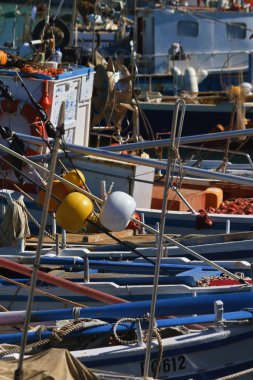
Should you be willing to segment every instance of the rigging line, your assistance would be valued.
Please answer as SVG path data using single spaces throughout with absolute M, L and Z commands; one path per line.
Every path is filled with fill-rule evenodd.
M 48 3 L 48 7 L 47 11 L 46 22 L 44 23 L 48 24 L 49 22 L 50 15 L 51 5 L 51 0 L 49 0 Z
M 235 151 L 239 151 L 250 139 L 250 137 L 246 137 L 246 138 L 235 150 Z M 231 159 L 235 154 L 236 153 L 231 153 L 228 155 L 228 159 Z
M 108 118 L 108 124 L 112 125 L 111 124 L 112 117 L 116 107 L 116 83 L 114 83 L 112 94 L 113 96 L 112 102 L 112 106 L 110 114 Z M 109 83 L 111 81 L 109 80 L 115 78 L 116 70 L 115 66 L 112 60 L 111 61 L 112 65 L 112 69 L 113 69 L 112 73 L 110 77 L 108 76 Z M 107 65 L 108 67 L 108 62 Z M 107 72 L 108 74 L 108 71 Z M 114 127 L 115 129 L 115 126 Z M 118 127 L 117 128 L 118 130 Z
M 92 220 L 88 219 L 88 222 L 99 229 L 100 230 L 114 240 L 123 245 L 127 248 L 129 249 L 138 256 L 142 258 L 146 261 L 155 266 L 156 264 L 155 262 L 138 251 L 130 245 L 115 236 L 103 227 L 93 222 Z M 161 268 L 161 271 L 165 273 L 164 274 L 171 276 L 169 277 L 173 276 L 164 268 Z
M 62 144 L 60 144 L 60 146 L 64 153 L 66 158 L 67 158 L 70 163 L 72 167 L 75 171 L 82 183 L 85 189 L 90 193 L 91 193 L 86 183 L 84 183 L 80 175 L 77 170 L 77 168 L 74 164 L 72 159 L 71 158 L 68 154 L 68 152 L 65 147 L 64 139 L 64 135 L 62 138 Z M 42 134 L 41 137 L 43 141 L 48 147 L 48 148 L 52 153 L 52 148 L 49 142 L 45 138 Z M 57 158 L 59 163 L 66 172 L 68 172 L 68 170 L 64 164 L 61 159 Z M 100 207 L 96 201 L 95 202 L 95 203 L 98 209 L 100 209 Z M 58 199 L 52 194 L 51 197 L 54 198 L 58 201 L 60 200 Z
M 39 233 L 38 243 L 36 249 L 36 253 L 33 265 L 33 269 L 31 275 L 31 284 L 30 291 L 28 296 L 25 319 L 24 322 L 24 330 L 21 341 L 20 348 L 21 346 L 20 354 L 18 360 L 17 368 L 15 371 L 15 380 L 20 380 L 22 379 L 25 350 L 26 342 L 27 341 L 28 327 L 32 311 L 33 299 L 34 293 L 38 272 L 38 268 L 40 264 L 40 260 L 41 250 L 43 242 L 44 232 L 46 227 L 50 198 L 52 190 L 52 185 L 54 177 L 54 174 L 56 167 L 59 144 L 61 137 L 64 132 L 65 115 L 66 105 L 64 100 L 60 105 L 59 117 L 54 140 L 54 146 L 52 155 L 50 168 L 49 179 L 47 185 L 45 196 L 45 203 L 42 214 L 41 219 L 41 227 Z
M 38 206 L 41 208 L 43 207 L 36 201 L 36 200 L 31 197 L 30 197 L 21 189 L 6 176 L 3 178 L 10 183 L 18 188 L 21 193 L 25 195 L 31 200 Z M 39 229 L 40 227 L 39 223 L 37 221 L 27 209 L 25 211 L 35 226 Z M 28 177 L 22 172 L 17 169 L 16 170 L 20 172 L 20 174 L 26 177 L 33 184 L 41 189 L 45 191 L 45 188 L 36 183 L 29 177 Z M 49 232 L 45 230 L 45 234 L 51 239 L 54 241 L 55 241 L 55 236 L 53 235 Z M 10 163 L 6 160 L 0 156 L 0 160 L 3 161 L 11 166 L 15 168 L 15 166 Z M 51 194 L 51 198 L 55 199 L 56 200 L 60 203 L 62 201 L 55 196 L 56 195 Z M 3 194 L 0 194 L 0 196 L 1 198 Z M 1 169 L 0 169 L 1 172 L 3 170 Z
M 28 181 L 37 186 L 41 189 L 43 189 L 42 185 L 40 185 L 38 184 L 27 175 L 19 169 L 13 164 L 7 160 L 5 159 L 1 156 L 0 155 L 0 160 L 9 166 L 10 166 L 20 174 L 28 180 Z M 5 170 L 1 168 L 1 170 L 5 173 L 5 177 L 9 180 L 7 172 L 5 172 Z
M 97 174 L 101 174 L 104 175 L 104 171 L 97 170 L 93 170 L 91 169 L 85 168 L 85 172 L 93 173 Z M 125 176 L 121 175 L 113 175 L 113 177 L 118 178 L 126 178 Z M 81 168 L 79 166 L 75 165 L 74 166 L 81 170 Z M 77 158 L 80 157 L 79 153 L 78 155 L 74 156 Z M 69 155 L 69 151 L 67 150 L 68 155 Z M 107 175 L 110 176 L 110 174 Z
M 6 178 L 9 183 L 14 187 L 21 193 L 30 200 L 34 202 L 36 202 L 35 199 L 18 186 L 15 182 L 8 178 Z M 0 167 L 0 172 L 4 178 L 6 177 L 4 172 Z
M 9 165 L 14 169 L 20 174 L 23 176 L 30 182 L 41 190 L 44 190 L 45 192 L 46 187 L 41 185 L 37 183 L 33 180 L 30 177 L 20 170 L 16 168 L 17 167 L 2 157 L 0 155 L 0 160 L 4 162 L 4 163 Z M 62 201 L 54 195 L 52 193 L 51 197 L 60 202 Z M 8 175 L 5 176 L 8 181 L 13 182 L 13 181 L 8 178 Z M 1 169 L 0 170 L 4 173 L 4 171 L 5 170 Z
M 77 302 L 69 300 L 65 298 L 58 296 L 57 296 L 46 291 L 40 290 L 42 289 L 35 288 L 35 292 L 46 296 L 50 298 L 54 299 L 63 303 L 66 303 L 74 306 L 87 308 L 87 306 Z M 24 288 L 29 289 L 31 286 L 9 278 L 4 276 L 0 274 L 0 278 L 12 284 L 16 285 L 21 288 Z M 11 302 L 15 302 L 15 300 L 14 300 Z
M 13 200 L 13 202 L 18 204 L 18 205 L 22 207 L 22 209 L 26 212 L 27 216 L 31 219 L 32 223 L 39 229 L 40 227 L 39 223 L 37 221 L 27 209 L 26 206 L 25 206 L 17 200 Z M 45 235 L 49 237 L 51 240 L 56 241 L 56 237 L 49 232 L 45 230 Z M 1 199 L 5 199 L 7 198 L 5 194 L 1 193 L 0 192 L 0 197 Z
M 69 155 L 67 150 L 65 146 L 65 140 L 63 135 L 61 147 L 64 153 L 66 158 L 70 163 L 81 181 L 83 186 L 84 186 L 85 190 L 89 192 L 91 195 L 91 192 L 88 186 L 83 180 L 79 173 L 78 174 L 77 168 L 74 164 L 72 159 Z M 101 207 L 100 206 L 95 199 L 94 202 L 99 211 Z
M 151 125 L 145 113 L 140 106 L 139 101 L 136 96 L 134 92 L 133 93 L 134 99 L 136 103 L 137 109 L 138 107 L 138 111 L 142 118 L 144 125 L 145 128 L 147 132 L 150 136 L 152 140 L 155 140 L 155 137 L 153 131 L 151 127 Z M 138 73 L 137 74 L 138 76 Z
M 36 132 L 39 133 L 40 136 L 42 140 L 47 146 L 50 151 L 51 153 L 52 151 L 52 146 L 51 146 L 49 141 L 43 136 L 37 128 L 36 127 Z M 63 163 L 59 157 L 58 160 L 59 163 L 66 172 L 68 171 L 66 167 Z
M 0 312 L 8 312 L 11 311 L 7 308 L 6 308 L 2 305 L 0 305 Z M 10 325 L 11 327 L 20 332 L 22 332 L 22 328 L 21 328 L 17 325 Z M 29 328 L 32 328 L 32 326 L 29 326 Z M 0 276 L 1 278 L 1 274 Z

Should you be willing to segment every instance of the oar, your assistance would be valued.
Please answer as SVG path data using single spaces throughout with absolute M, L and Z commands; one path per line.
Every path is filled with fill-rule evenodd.
M 211 323 L 215 322 L 216 318 L 216 314 L 207 314 L 207 315 L 184 317 L 175 318 L 169 319 L 161 319 L 156 321 L 158 329 L 161 328 L 172 327 L 186 325 Z M 107 324 L 102 326 L 97 326 L 91 327 L 83 331 L 80 331 L 69 334 L 69 336 L 73 337 L 78 336 L 78 337 L 83 336 L 83 337 L 96 334 L 97 335 L 101 335 L 111 333 L 113 330 L 113 324 Z M 251 311 L 237 311 L 239 312 L 224 313 L 223 315 L 224 321 L 232 321 L 251 320 L 253 319 L 253 315 Z M 39 330 L 35 331 L 28 332 L 28 338 L 26 342 L 31 343 L 41 340 L 48 339 L 52 333 L 52 331 L 44 331 Z M 22 336 L 21 331 L 16 333 L 0 334 L 0 344 L 6 343 L 11 344 L 20 344 Z M 128 322 L 124 321 L 122 325 L 119 324 L 117 328 L 117 332 L 128 332 L 131 330 L 135 330 L 135 326 L 134 322 Z M 144 323 L 142 328 L 145 328 L 146 323 Z
M 92 289 L 87 286 L 72 282 L 68 280 L 51 275 L 38 270 L 37 273 L 37 278 L 43 281 L 69 290 L 98 300 L 108 304 L 122 303 L 127 302 L 126 300 L 119 298 L 97 290 Z M 22 264 L 19 264 L 3 258 L 0 258 L 0 266 L 14 271 L 21 274 L 31 277 L 33 270 L 27 267 Z

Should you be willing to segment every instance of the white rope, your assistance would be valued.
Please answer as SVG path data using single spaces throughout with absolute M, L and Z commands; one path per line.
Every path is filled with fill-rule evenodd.
M 238 378 L 242 378 L 240 377 L 246 375 L 253 373 L 253 368 L 251 368 L 249 369 L 235 373 L 224 377 L 218 378 L 215 380 L 230 380 Z

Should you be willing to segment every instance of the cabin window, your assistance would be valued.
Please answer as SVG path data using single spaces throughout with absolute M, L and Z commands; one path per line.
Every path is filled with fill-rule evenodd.
M 245 39 L 246 37 L 246 24 L 242 23 L 232 23 L 226 25 L 226 30 L 227 38 L 230 39 Z
M 194 21 L 179 21 L 177 24 L 177 34 L 181 36 L 192 37 L 197 37 L 198 35 L 198 23 Z

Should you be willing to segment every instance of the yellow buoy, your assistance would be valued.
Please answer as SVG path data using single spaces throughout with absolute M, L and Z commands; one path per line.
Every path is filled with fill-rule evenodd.
M 72 192 L 67 195 L 58 208 L 56 212 L 56 220 L 57 224 L 67 231 L 72 233 L 79 232 L 83 228 L 86 221 L 93 212 L 93 204 L 89 198 L 82 194 L 78 192 Z
M 51 195 L 49 206 L 49 212 L 55 212 L 59 206 L 61 202 L 69 193 L 69 189 L 68 191 L 65 186 L 58 180 L 54 180 L 52 184 L 52 193 L 51 191 L 52 197 Z M 39 203 L 42 207 L 44 206 L 45 198 L 45 192 L 44 190 L 40 190 L 38 194 L 39 199 Z
M 79 187 L 83 186 L 85 182 L 85 177 L 83 173 L 80 170 L 76 169 L 70 171 L 63 176 L 63 178 Z M 64 185 L 68 190 L 72 190 L 74 189 L 65 184 Z

